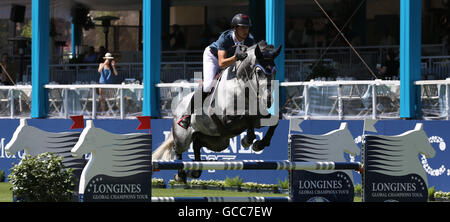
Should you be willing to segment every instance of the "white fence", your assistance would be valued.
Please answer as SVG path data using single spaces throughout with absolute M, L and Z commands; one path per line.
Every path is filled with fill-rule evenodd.
M 400 93 L 400 80 L 382 80 L 366 81 L 340 80 L 334 81 L 284 82 L 279 85 L 285 89 L 286 101 L 281 110 L 285 118 L 296 117 L 307 119 L 360 119 L 364 118 L 381 119 L 399 119 Z M 110 85 L 104 84 L 90 84 L 68 85 L 49 84 L 44 87 L 48 90 L 49 118 L 67 118 L 72 115 L 83 115 L 89 118 L 109 118 L 124 119 L 142 115 L 143 85 L 133 83 L 131 84 Z M 450 78 L 445 80 L 432 80 L 416 81 L 416 85 L 421 86 L 421 94 L 422 114 L 424 119 L 449 119 Z M 18 85 L 16 86 L 0 86 L 0 118 L 12 118 L 29 117 L 31 109 L 31 85 Z M 161 114 L 163 118 L 170 118 L 172 114 L 172 104 L 177 104 L 177 101 L 197 87 L 197 83 L 185 83 L 162 83 L 155 85 L 159 88 L 161 103 Z

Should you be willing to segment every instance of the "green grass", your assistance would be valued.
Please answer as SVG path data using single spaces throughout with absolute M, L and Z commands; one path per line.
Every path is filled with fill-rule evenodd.
M 220 191 L 216 190 L 207 190 L 185 189 L 152 189 L 152 196 L 157 197 L 167 197 L 171 196 L 176 197 L 193 197 L 197 196 L 212 197 L 242 197 L 261 196 L 270 197 L 285 196 L 289 196 L 285 194 L 256 193 L 246 192 Z M 9 183 L 0 183 L 0 202 L 12 202 L 12 193 L 10 189 L 12 185 Z M 361 197 L 355 197 L 354 202 L 361 202 Z
M 287 196 L 289 195 L 283 194 L 258 193 L 244 192 L 223 191 L 213 190 L 206 190 L 184 189 L 152 189 L 152 196 L 157 197 L 170 197 L 168 196 L 177 197 L 244 197 L 261 196 L 270 197 Z
M 11 186 L 11 184 L 6 182 L 2 182 L 1 184 L 0 182 L 0 202 L 12 202 L 12 191 L 10 190 Z

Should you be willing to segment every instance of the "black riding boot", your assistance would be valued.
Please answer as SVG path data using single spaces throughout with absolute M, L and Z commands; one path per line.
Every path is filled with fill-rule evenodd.
M 196 94 L 194 94 L 191 99 L 190 101 L 190 105 L 188 107 L 190 106 L 191 111 L 189 115 L 183 115 L 177 123 L 180 126 L 185 129 L 186 129 L 190 126 L 191 120 L 191 114 L 195 112 L 194 103 L 194 99 L 196 96 Z M 198 93 L 201 92 L 202 100 L 202 105 L 201 110 L 203 107 L 203 103 L 206 98 L 209 94 L 210 93 L 205 93 L 201 88 L 194 93 Z

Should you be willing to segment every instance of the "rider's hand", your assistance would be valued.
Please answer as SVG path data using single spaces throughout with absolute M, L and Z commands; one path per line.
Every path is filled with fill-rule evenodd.
M 237 61 L 243 60 L 249 55 L 245 52 L 243 52 L 236 50 L 235 55 L 235 57 Z

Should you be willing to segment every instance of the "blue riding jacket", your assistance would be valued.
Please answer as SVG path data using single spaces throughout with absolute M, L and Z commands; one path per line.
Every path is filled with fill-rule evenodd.
M 227 54 L 226 58 L 232 57 L 234 55 L 236 47 L 232 47 L 236 44 L 235 43 L 233 39 L 233 34 L 234 30 L 230 29 L 228 30 L 223 32 L 218 39 L 218 40 L 214 42 L 209 46 L 213 55 L 217 58 L 218 56 L 218 50 L 225 50 Z M 244 45 L 249 46 L 249 47 L 255 44 L 255 40 L 251 34 L 249 34 L 247 38 L 244 41 Z

